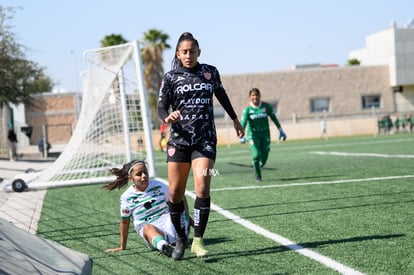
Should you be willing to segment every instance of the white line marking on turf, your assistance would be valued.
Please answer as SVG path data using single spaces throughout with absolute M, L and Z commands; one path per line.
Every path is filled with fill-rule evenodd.
M 299 245 L 288 239 L 282 236 L 269 231 L 257 225 L 234 214 L 229 211 L 223 209 L 216 205 L 211 202 L 211 209 L 217 212 L 227 218 L 235 222 L 252 231 L 257 233 L 282 245 L 304 256 L 314 260 L 326 266 L 343 274 L 352 274 L 359 275 L 363 273 L 351 268 L 344 265 L 330 258 L 325 256 Z M 193 192 L 188 191 L 185 193 L 195 200 L 196 196 Z
M 414 178 L 414 175 L 402 175 L 400 176 L 395 176 L 379 177 L 369 178 L 351 179 L 328 181 L 305 182 L 301 183 L 281 184 L 261 186 L 243 186 L 239 187 L 219 188 L 209 190 L 211 191 L 215 191 L 236 190 L 254 189 L 265 188 L 276 188 L 296 186 L 317 185 L 329 184 L 346 183 L 351 183 L 369 181 L 378 181 L 398 179 L 403 179 Z
M 372 157 L 391 158 L 414 158 L 414 155 L 391 155 L 387 154 L 369 153 L 355 153 L 335 152 L 331 152 L 317 151 L 313 151 L 315 152 L 310 152 L 311 154 L 326 155 L 346 156 L 361 157 Z

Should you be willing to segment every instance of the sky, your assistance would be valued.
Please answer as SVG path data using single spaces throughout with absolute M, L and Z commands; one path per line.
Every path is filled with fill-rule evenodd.
M 108 34 L 121 34 L 127 41 L 142 40 L 144 33 L 153 28 L 160 30 L 171 38 L 166 42 L 172 47 L 164 52 L 164 70 L 169 71 L 178 37 L 183 32 L 189 31 L 198 39 L 201 50 L 200 62 L 216 66 L 222 75 L 249 74 L 286 70 L 295 65 L 315 63 L 346 65 L 349 52 L 365 47 L 365 38 L 370 35 L 388 29 L 394 21 L 399 28 L 404 27 L 414 18 L 414 1 L 410 0 L 267 0 L 212 0 L 208 1 L 126 0 L 111 1 L 107 0 L 1 0 L 0 5 L 4 7 L 15 7 L 13 18 L 7 21 L 18 43 L 27 47 L 26 54 L 27 58 L 38 63 L 53 80 L 55 91 L 79 91 L 81 85 L 80 74 L 88 68 L 82 54 L 87 50 L 99 48 L 101 40 Z

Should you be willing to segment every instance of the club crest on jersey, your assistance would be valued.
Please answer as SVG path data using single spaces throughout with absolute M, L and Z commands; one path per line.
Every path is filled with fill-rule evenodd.
M 211 78 L 211 73 L 207 71 L 208 72 L 204 72 L 203 75 L 207 80 L 210 80 Z
M 170 157 L 174 155 L 176 150 L 174 147 L 169 147 L 167 151 L 167 152 Z
M 122 213 L 125 215 L 129 215 L 130 214 L 130 210 L 127 208 L 123 209 L 122 208 Z
M 159 186 L 154 186 L 153 188 L 148 191 L 152 191 L 155 196 L 159 196 L 161 193 L 161 187 Z

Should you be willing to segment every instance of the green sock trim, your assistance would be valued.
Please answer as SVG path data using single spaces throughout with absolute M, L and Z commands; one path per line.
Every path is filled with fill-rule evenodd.
M 161 236 L 157 236 L 152 239 L 152 244 L 154 248 L 155 248 L 159 247 L 157 246 L 158 242 L 163 240 L 165 239 Z

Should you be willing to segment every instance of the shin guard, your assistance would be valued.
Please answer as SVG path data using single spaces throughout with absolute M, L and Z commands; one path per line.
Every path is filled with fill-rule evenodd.
M 194 236 L 202 238 L 206 229 L 210 212 L 210 197 L 206 198 L 202 198 L 196 197 L 194 208 Z
M 184 219 L 184 212 L 185 210 L 184 205 L 184 201 L 180 201 L 182 202 L 176 203 L 168 202 L 168 205 L 170 213 L 171 220 L 173 224 L 179 238 L 185 238 L 186 236 L 185 232 Z

